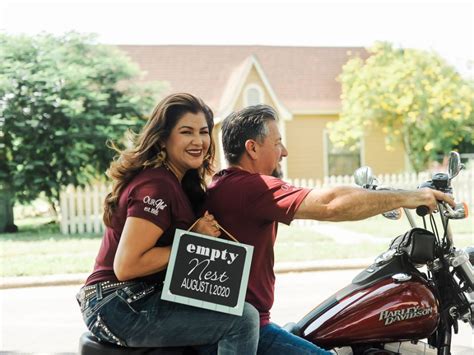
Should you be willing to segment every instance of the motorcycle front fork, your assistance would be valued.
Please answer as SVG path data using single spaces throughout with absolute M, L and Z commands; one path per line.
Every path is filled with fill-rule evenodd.
M 446 316 L 445 316 L 440 319 L 440 323 L 437 329 L 428 339 L 428 343 L 432 346 L 438 349 L 438 355 L 451 355 L 450 348 L 451 350 L 452 328 L 451 323 L 447 321 Z

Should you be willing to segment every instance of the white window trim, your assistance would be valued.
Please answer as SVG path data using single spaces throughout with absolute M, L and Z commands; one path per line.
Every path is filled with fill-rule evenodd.
M 328 155 L 329 151 L 329 131 L 327 128 L 323 130 L 323 161 L 324 177 L 328 177 L 329 167 L 328 163 L 329 159 Z M 360 146 L 359 155 L 360 165 L 363 166 L 365 165 L 365 144 L 364 137 L 361 137 L 360 142 Z
M 244 94 L 243 100 L 244 104 L 245 107 L 249 106 L 248 97 L 248 91 L 252 89 L 256 89 L 258 92 L 260 96 L 260 100 L 262 104 L 265 102 L 265 95 L 263 90 L 260 85 L 253 83 L 246 85 L 243 92 Z
M 329 169 L 328 162 L 329 158 L 328 157 L 329 150 L 328 143 L 328 135 L 329 133 L 327 128 L 323 129 L 323 171 L 324 175 L 322 176 L 327 177 L 328 175 Z

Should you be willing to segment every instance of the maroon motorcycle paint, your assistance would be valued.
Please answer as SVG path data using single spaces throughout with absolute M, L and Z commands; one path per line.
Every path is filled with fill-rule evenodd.
M 306 325 L 303 329 L 304 338 L 312 342 L 325 347 L 338 347 L 360 343 L 383 342 L 392 342 L 413 339 L 425 338 L 434 332 L 437 326 L 439 318 L 438 303 L 432 292 L 424 280 L 416 278 L 402 283 L 396 283 L 389 278 L 380 281 L 365 289 L 354 292 L 341 300 L 319 317 Z M 401 310 L 411 307 L 419 307 L 426 310 L 431 309 L 429 314 L 392 322 L 385 326 L 385 320 L 381 319 L 381 312 Z

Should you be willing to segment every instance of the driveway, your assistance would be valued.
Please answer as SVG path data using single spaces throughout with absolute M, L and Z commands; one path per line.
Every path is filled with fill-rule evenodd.
M 2 354 L 13 353 L 40 353 L 44 354 L 59 353 L 77 353 L 78 338 L 86 329 L 82 321 L 74 296 L 79 286 L 58 286 L 54 287 L 43 287 L 8 289 L 0 290 L 0 348 Z M 280 325 L 292 321 L 297 321 L 318 304 L 333 293 L 347 284 L 358 271 L 332 271 L 277 274 L 276 300 L 272 313 L 272 320 Z M 474 346 L 471 328 L 465 324 L 460 324 L 460 334 L 453 336 L 453 342 L 455 346 L 453 355 L 472 355 Z

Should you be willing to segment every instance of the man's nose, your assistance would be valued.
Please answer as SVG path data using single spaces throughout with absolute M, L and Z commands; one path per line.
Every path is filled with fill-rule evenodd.
M 287 148 L 283 145 L 282 146 L 282 151 L 281 155 L 282 157 L 286 157 L 288 156 L 288 152 Z

